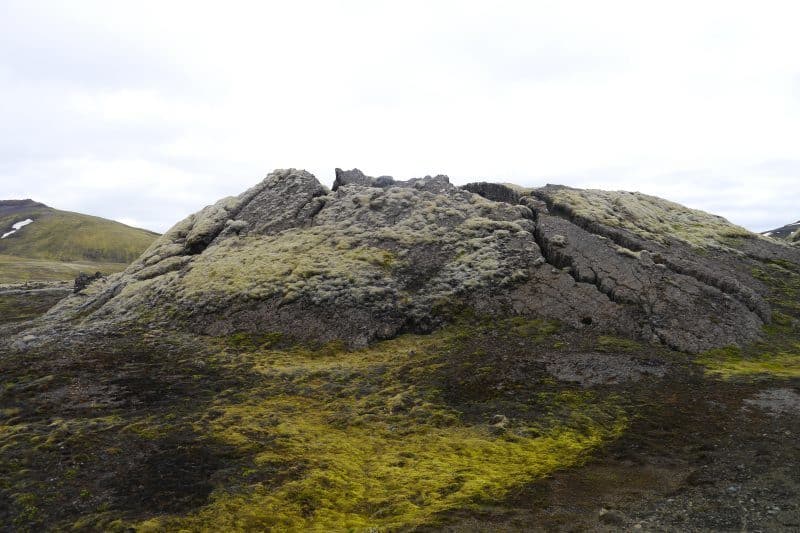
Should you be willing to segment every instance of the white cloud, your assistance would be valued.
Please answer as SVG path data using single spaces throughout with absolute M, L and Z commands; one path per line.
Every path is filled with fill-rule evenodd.
M 0 10 L 0 109 L 0 197 L 29 195 L 61 207 L 138 221 L 159 230 L 224 194 L 236 194 L 276 167 L 305 167 L 330 184 L 334 167 L 359 167 L 367 172 L 404 178 L 444 172 L 460 183 L 473 179 L 512 180 L 530 184 L 559 181 L 578 186 L 641 190 L 719 213 L 752 229 L 766 229 L 798 218 L 797 208 L 785 199 L 800 196 L 800 84 L 800 36 L 795 27 L 800 10 L 793 2 L 672 2 L 665 4 L 634 2 L 228 2 L 4 2 Z

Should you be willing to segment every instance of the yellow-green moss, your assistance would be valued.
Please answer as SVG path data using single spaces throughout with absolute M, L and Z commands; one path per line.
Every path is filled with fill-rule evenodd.
M 515 317 L 498 322 L 497 325 L 501 330 L 507 329 L 514 334 L 523 337 L 532 338 L 539 341 L 559 331 L 561 325 L 556 321 L 540 319 L 533 319 L 526 317 Z M 488 327 L 495 327 L 492 323 Z
M 732 224 L 723 218 L 698 210 L 688 208 L 679 204 L 644 194 L 620 191 L 586 190 L 564 188 L 547 191 L 549 195 L 556 204 L 564 206 L 577 215 L 609 226 L 627 229 L 642 237 L 666 243 L 673 237 L 698 247 L 725 245 L 738 238 L 755 238 L 756 236 L 742 227 Z
M 626 352 L 635 351 L 641 348 L 641 346 L 638 342 L 625 338 L 613 336 L 601 336 L 597 338 L 596 348 L 597 350 L 607 352 Z
M 384 277 L 394 261 L 392 254 L 385 250 L 367 246 L 358 246 L 345 236 L 336 238 L 324 227 L 285 231 L 278 236 L 263 236 L 249 237 L 209 249 L 201 262 L 197 260 L 183 279 L 187 295 L 218 292 L 236 294 L 245 292 L 252 297 L 282 296 L 289 302 L 304 293 L 323 299 L 338 292 L 341 288 L 362 280 L 360 285 L 368 285 L 364 280 Z
M 736 346 L 717 349 L 706 352 L 697 362 L 705 366 L 709 373 L 728 379 L 738 377 L 752 377 L 765 376 L 781 378 L 795 378 L 800 377 L 800 343 L 796 343 L 791 349 L 772 352 L 768 351 L 754 356 L 746 354 L 743 350 Z
M 253 458 L 249 472 L 274 472 L 277 465 L 295 465 L 303 473 L 275 485 L 266 480 L 217 489 L 206 506 L 188 515 L 156 518 L 135 525 L 138 531 L 176 530 L 221 531 L 251 530 L 332 531 L 399 528 L 434 523 L 438 513 L 504 497 L 510 490 L 559 469 L 579 463 L 596 447 L 620 435 L 627 421 L 623 410 L 580 391 L 548 392 L 532 398 L 548 422 L 538 425 L 512 419 L 507 427 L 497 428 L 487 422 L 466 422 L 455 408 L 446 402 L 430 378 L 443 368 L 442 353 L 459 347 L 484 329 L 499 328 L 500 333 L 539 338 L 555 331 L 555 326 L 545 322 L 518 319 L 479 326 L 454 326 L 429 336 L 407 335 L 350 353 L 331 347 L 320 352 L 298 347 L 285 350 L 257 349 L 236 355 L 224 351 L 218 361 L 245 361 L 264 378 L 259 386 L 219 400 L 195 425 L 194 430 Z
M 509 489 L 581 460 L 587 452 L 622 430 L 621 424 L 612 428 L 595 427 L 585 434 L 566 428 L 538 438 L 494 437 L 485 428 L 473 427 L 422 428 L 418 431 L 398 433 L 391 428 L 373 426 L 338 428 L 328 424 L 325 404 L 308 400 L 287 399 L 227 409 L 217 423 L 220 430 L 235 421 L 240 431 L 222 433 L 220 437 L 230 444 L 256 446 L 257 442 L 244 434 L 260 435 L 271 427 L 275 440 L 273 449 L 257 454 L 256 464 L 301 460 L 309 469 L 305 476 L 273 490 L 254 485 L 243 493 L 217 494 L 211 504 L 192 516 L 177 520 L 153 520 L 140 525 L 141 530 L 183 528 L 212 531 L 261 529 L 339 531 L 355 528 L 411 526 L 429 521 L 436 513 L 482 500 L 502 498 Z M 275 426 L 266 417 L 278 416 Z
M 772 260 L 753 270 L 753 275 L 769 287 L 770 293 L 768 299 L 775 310 L 772 315 L 771 323 L 766 325 L 763 330 L 763 339 L 743 347 L 732 346 L 709 351 L 704 354 L 696 361 L 700 364 L 704 365 L 709 373 L 726 379 L 759 377 L 792 378 L 800 377 L 800 302 L 800 265 L 780 260 Z

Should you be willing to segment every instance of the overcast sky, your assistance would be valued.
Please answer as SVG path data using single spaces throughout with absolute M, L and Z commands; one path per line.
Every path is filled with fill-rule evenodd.
M 59 208 L 99 215 L 159 231 L 221 197 L 242 192 L 274 168 L 306 168 L 330 186 L 335 166 L 406 178 L 445 173 L 457 184 L 478 180 L 509 181 L 531 186 L 554 182 L 582 187 L 644 191 L 719 214 L 750 229 L 762 231 L 800 219 L 800 5 L 796 2 L 503 1 L 287 2 L 70 1 L 0 0 L 0 198 L 31 197 Z

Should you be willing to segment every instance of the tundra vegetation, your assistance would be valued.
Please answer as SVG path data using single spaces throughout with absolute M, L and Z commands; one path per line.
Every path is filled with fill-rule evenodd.
M 718 218 L 644 195 L 549 187 L 530 189 L 481 184 L 458 190 L 440 176 L 402 182 L 339 170 L 333 192 L 302 171 L 278 171 L 241 196 L 225 199 L 180 222 L 121 273 L 94 281 L 37 318 L 45 306 L 23 305 L 15 294 L 0 297 L 0 525 L 6 530 L 201 531 L 376 531 L 616 530 L 638 526 L 645 530 L 789 530 L 800 523 L 797 435 L 800 431 L 800 258 L 795 247 L 751 234 Z

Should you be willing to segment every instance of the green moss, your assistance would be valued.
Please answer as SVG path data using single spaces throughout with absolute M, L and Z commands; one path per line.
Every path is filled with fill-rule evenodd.
M 75 381 L 68 371 L 45 376 L 9 363 L 0 374 L 0 469 L 0 496 L 34 528 L 38 521 L 56 529 L 125 530 L 297 530 L 398 529 L 437 524 L 450 511 L 503 500 L 510 492 L 557 469 L 582 463 L 597 447 L 618 437 L 628 423 L 621 401 L 553 382 L 541 383 L 540 369 L 530 369 L 505 380 L 518 394 L 486 393 L 486 383 L 498 383 L 514 354 L 524 355 L 551 341 L 558 324 L 521 318 L 503 320 L 467 315 L 462 322 L 429 335 L 406 335 L 351 352 L 335 341 L 318 347 L 289 345 L 285 338 L 236 334 L 224 337 L 199 337 L 148 331 L 128 335 L 142 338 L 122 346 L 119 338 L 100 349 L 97 344 L 79 354 L 82 374 L 99 383 L 119 379 L 131 407 L 99 402 L 79 389 L 62 410 L 52 406 L 50 392 Z M 476 396 L 456 385 L 461 376 L 480 375 Z M 37 500 L 16 502 L 14 494 L 34 494 Z M 45 419 L 36 413 L 46 405 L 52 415 Z M 501 426 L 494 420 L 503 413 Z
M 188 297 L 209 293 L 248 294 L 253 298 L 282 297 L 287 303 L 305 295 L 321 301 L 337 298 L 345 288 L 357 285 L 362 292 L 385 284 L 370 282 L 375 278 L 385 278 L 396 261 L 391 253 L 383 249 L 360 245 L 344 236 L 334 239 L 328 228 L 315 227 L 287 231 L 275 236 L 263 236 L 249 237 L 209 249 L 200 261 L 196 261 L 183 279 Z
M 766 284 L 770 289 L 769 300 L 775 310 L 770 324 L 765 325 L 762 340 L 743 347 L 734 346 L 712 350 L 701 355 L 696 361 L 705 367 L 709 373 L 726 379 L 739 378 L 769 377 L 785 379 L 800 377 L 800 302 L 800 266 L 787 261 L 767 261 L 753 272 L 754 276 Z
M 764 352 L 757 355 L 752 355 L 738 347 L 733 346 L 709 351 L 696 361 L 700 364 L 705 365 L 709 373 L 727 379 L 739 377 L 759 377 L 795 378 L 800 377 L 800 342 L 791 349 L 787 351 Z
M 217 401 L 193 429 L 247 455 L 253 461 L 246 474 L 260 480 L 258 473 L 272 471 L 276 464 L 298 464 L 304 474 L 277 484 L 243 482 L 216 490 L 207 506 L 183 516 L 159 517 L 133 525 L 139 530 L 291 530 L 338 531 L 374 528 L 393 529 L 434 523 L 441 512 L 504 498 L 513 488 L 584 460 L 592 450 L 621 434 L 628 420 L 622 410 L 580 391 L 545 392 L 532 399 L 543 423 L 515 419 L 500 431 L 487 422 L 467 422 L 460 410 L 444 400 L 434 378 L 465 345 L 477 338 L 495 339 L 494 335 L 524 336 L 535 341 L 557 331 L 557 325 L 543 321 L 516 319 L 505 321 L 482 321 L 456 325 L 428 336 L 407 335 L 350 353 L 332 345 L 316 351 L 299 346 L 283 350 L 261 349 L 236 355 L 227 350 L 218 355 L 218 361 L 246 363 L 263 378 L 257 387 Z
M 495 325 L 502 330 L 507 329 L 512 333 L 519 336 L 533 339 L 537 341 L 541 341 L 559 331 L 561 326 L 557 321 L 541 319 L 532 319 L 525 317 L 515 317 L 510 319 L 501 321 Z
M 564 187 L 547 191 L 553 202 L 579 216 L 613 227 L 626 229 L 644 238 L 667 243 L 672 239 L 678 239 L 696 247 L 719 246 L 735 246 L 739 239 L 756 238 L 754 234 L 741 227 L 732 224 L 723 218 L 701 211 L 688 208 L 679 204 L 644 194 L 620 191 L 583 190 Z
M 35 494 L 29 493 L 21 493 L 14 496 L 15 503 L 19 511 L 13 521 L 16 526 L 25 526 L 40 520 L 41 516 L 41 512 L 37 505 L 38 500 Z
M 224 341 L 226 345 L 239 350 L 251 350 L 261 348 L 268 349 L 280 343 L 283 339 L 283 334 L 279 332 L 275 332 L 260 334 L 245 332 L 238 332 L 227 337 Z
M 213 503 L 193 516 L 175 521 L 157 520 L 138 525 L 141 530 L 182 528 L 214 530 L 246 530 L 268 528 L 299 530 L 341 531 L 353 528 L 410 526 L 427 522 L 437 513 L 483 500 L 500 499 L 512 488 L 579 461 L 590 451 L 622 428 L 600 428 L 584 433 L 564 428 L 539 438 L 493 437 L 486 428 L 466 427 L 427 428 L 401 432 L 378 426 L 337 428 L 326 421 L 328 415 L 325 403 L 293 398 L 227 409 L 217 423 L 219 427 L 228 426 L 235 420 L 240 431 L 222 433 L 221 437 L 231 444 L 257 446 L 245 433 L 263 434 L 265 426 L 273 428 L 276 443 L 256 456 L 256 465 L 289 460 L 301 461 L 308 465 L 308 474 L 299 480 L 286 483 L 277 490 L 266 490 L 256 486 L 242 494 L 218 494 Z M 273 426 L 265 416 L 279 418 Z
M 64 292 L 30 292 L 29 293 L 0 295 L 0 324 L 29 320 L 37 317 L 43 314 L 65 296 Z
M 642 345 L 637 342 L 626 338 L 611 336 L 600 336 L 597 340 L 595 349 L 604 352 L 630 352 L 640 350 Z
M 772 260 L 765 263 L 760 267 L 753 270 L 753 276 L 766 284 L 771 289 L 770 302 L 781 311 L 794 315 L 800 314 L 800 266 L 785 260 Z

